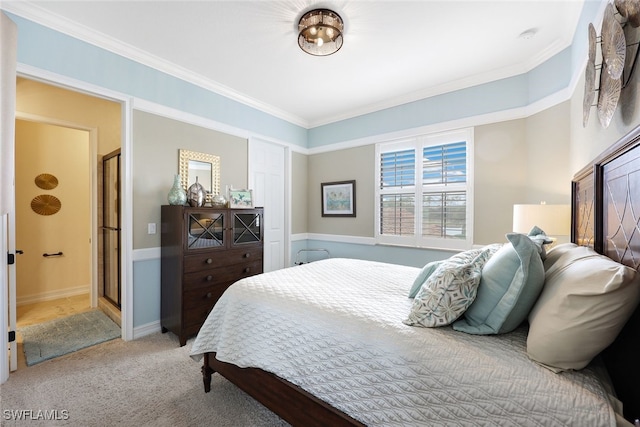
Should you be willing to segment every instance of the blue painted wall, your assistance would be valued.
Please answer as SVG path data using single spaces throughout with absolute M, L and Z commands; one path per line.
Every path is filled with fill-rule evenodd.
M 160 259 L 154 259 L 133 262 L 133 281 L 134 285 L 133 292 L 133 307 L 134 315 L 133 322 L 134 328 L 140 326 L 149 324 L 160 320 L 160 294 L 161 272 L 161 264 Z

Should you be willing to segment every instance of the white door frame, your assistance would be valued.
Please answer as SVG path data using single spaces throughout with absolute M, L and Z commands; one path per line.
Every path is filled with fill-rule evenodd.
M 133 223 L 132 147 L 131 129 L 133 97 L 113 91 L 34 67 L 17 63 L 17 76 L 39 81 L 73 91 L 82 93 L 120 103 L 122 107 L 121 130 L 121 161 L 122 191 L 121 200 L 122 222 L 121 263 L 122 267 L 121 278 L 121 318 L 122 332 L 121 336 L 123 340 L 130 340 L 134 338 L 133 325 Z
M 0 9 L 0 116 L 3 122 L 0 132 L 0 165 L 2 169 L 0 183 L 0 256 L 5 257 L 0 263 L 0 333 L 2 337 L 2 349 L 0 353 L 0 384 L 6 382 L 9 377 L 9 370 L 17 368 L 17 346 L 15 340 L 6 346 L 10 329 L 15 333 L 15 264 L 9 266 L 7 257 L 9 253 L 15 254 L 14 236 L 11 232 L 9 225 L 15 216 L 14 177 L 14 124 L 16 83 L 17 51 L 17 25 Z

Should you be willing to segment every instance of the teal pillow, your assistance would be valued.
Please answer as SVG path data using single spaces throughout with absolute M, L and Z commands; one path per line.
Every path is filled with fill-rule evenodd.
M 540 254 L 542 260 L 544 261 L 547 256 L 546 250 L 544 245 L 553 243 L 553 240 L 548 237 L 543 230 L 536 226 L 534 226 L 528 234 L 528 237 L 536 243 L 541 249 Z
M 414 281 L 409 293 L 409 298 L 415 298 L 418 292 L 424 283 L 433 273 L 444 261 L 440 260 L 441 261 L 434 261 L 429 263 L 424 266 Z
M 463 317 L 453 324 L 453 329 L 472 334 L 497 334 L 510 332 L 519 326 L 527 317 L 542 290 L 545 276 L 542 260 L 540 254 L 542 248 L 526 235 L 514 233 L 510 233 L 506 235 L 510 243 L 505 245 L 492 256 L 485 265 L 482 271 L 482 275 L 475 300 L 466 311 Z

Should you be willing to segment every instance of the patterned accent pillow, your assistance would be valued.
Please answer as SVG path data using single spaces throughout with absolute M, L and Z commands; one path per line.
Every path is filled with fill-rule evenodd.
M 426 280 L 436 271 L 438 267 L 448 260 L 441 260 L 427 263 L 422 269 L 418 275 L 415 279 L 409 293 L 409 298 L 414 298 L 417 294 Z
M 478 285 L 480 281 L 482 269 L 486 262 L 497 249 L 493 246 L 485 248 L 470 250 L 453 256 L 441 264 L 426 281 L 416 295 L 409 316 L 402 322 L 410 326 L 435 327 L 449 325 L 464 313 L 475 299 Z

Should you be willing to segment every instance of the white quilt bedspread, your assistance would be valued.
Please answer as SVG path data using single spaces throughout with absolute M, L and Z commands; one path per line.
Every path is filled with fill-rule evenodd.
M 231 286 L 217 303 L 192 345 L 192 358 L 200 360 L 204 352 L 217 352 L 217 359 L 243 367 L 256 367 L 273 373 L 299 386 L 369 426 L 463 425 L 548 426 L 614 426 L 615 417 L 602 384 L 591 367 L 579 372 L 554 373 L 533 363 L 525 353 L 526 329 L 499 336 L 474 336 L 455 331 L 451 327 L 433 328 L 410 327 L 402 323 L 409 313 L 411 301 L 406 295 L 420 269 L 410 267 L 351 259 L 328 259 L 244 279 Z

